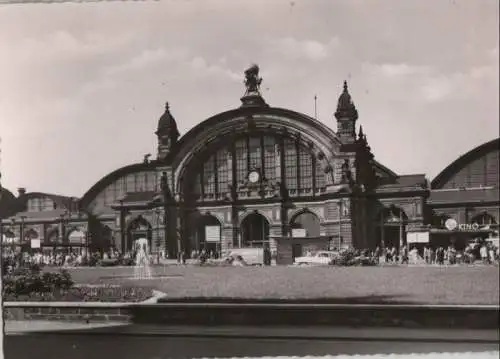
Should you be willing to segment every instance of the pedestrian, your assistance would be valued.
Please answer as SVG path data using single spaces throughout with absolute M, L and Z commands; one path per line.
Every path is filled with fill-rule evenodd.
M 486 245 L 483 244 L 480 249 L 480 254 L 483 264 L 488 264 L 488 250 L 486 246 Z

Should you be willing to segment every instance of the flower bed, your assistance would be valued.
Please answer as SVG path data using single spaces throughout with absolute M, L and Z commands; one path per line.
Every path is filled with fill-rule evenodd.
M 49 301 L 72 302 L 140 302 L 148 299 L 153 296 L 153 289 L 137 286 L 107 285 L 87 285 L 83 284 L 75 285 L 68 271 L 64 270 L 57 272 L 44 272 L 31 268 L 18 269 L 4 277 L 3 301 Z

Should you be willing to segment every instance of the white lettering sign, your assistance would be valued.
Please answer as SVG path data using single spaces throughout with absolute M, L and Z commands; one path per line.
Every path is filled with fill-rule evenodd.
M 407 242 L 408 244 L 415 243 L 429 243 L 429 232 L 408 232 L 407 235 Z
M 39 248 L 41 247 L 41 243 L 40 239 L 31 239 L 31 248 Z
M 297 229 L 292 229 L 292 237 L 297 238 L 302 238 L 307 237 L 307 234 L 306 229 L 300 228 L 295 228 Z
M 220 226 L 206 226 L 205 229 L 205 239 L 207 243 L 216 243 L 220 242 L 221 239 L 221 235 Z

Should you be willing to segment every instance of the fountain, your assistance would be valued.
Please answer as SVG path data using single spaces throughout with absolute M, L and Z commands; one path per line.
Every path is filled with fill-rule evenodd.
M 151 279 L 152 277 L 151 269 L 150 264 L 149 252 L 150 252 L 148 240 L 145 238 L 139 238 L 134 242 L 135 256 L 134 279 Z

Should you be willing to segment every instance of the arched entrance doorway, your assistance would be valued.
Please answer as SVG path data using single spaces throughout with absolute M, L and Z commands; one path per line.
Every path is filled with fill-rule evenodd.
M 191 216 L 190 225 L 191 230 L 190 241 L 190 249 L 199 253 L 204 250 L 207 254 L 219 255 L 221 250 L 221 237 L 222 227 L 220 221 L 214 216 L 209 214 L 201 215 L 199 213 Z
M 316 214 L 309 211 L 304 211 L 299 213 L 292 218 L 290 222 L 290 226 L 292 230 L 297 229 L 303 229 L 305 233 L 305 237 L 320 237 L 320 222 Z
M 137 239 L 142 238 L 147 238 L 149 247 L 151 250 L 152 234 L 152 227 L 150 223 L 142 216 L 138 216 L 138 217 L 131 221 L 127 229 L 127 234 L 126 251 L 130 251 L 133 250 L 133 244 Z
M 241 246 L 244 247 L 256 248 L 267 247 L 269 246 L 269 224 L 267 220 L 262 214 L 256 213 L 252 213 L 245 217 L 241 224 L 240 228 L 241 234 Z
M 379 230 L 379 237 L 377 243 L 378 246 L 382 247 L 399 249 L 401 246 L 406 244 L 406 229 L 407 217 L 403 210 L 393 205 L 389 207 L 385 207 L 380 211 L 377 219 Z
M 293 217 L 290 222 L 291 233 L 292 237 L 320 237 L 320 223 L 319 219 L 316 214 L 306 210 L 301 212 L 297 214 Z M 298 243 L 293 243 L 292 250 L 292 258 L 295 258 L 303 256 L 303 246 L 300 242 Z

